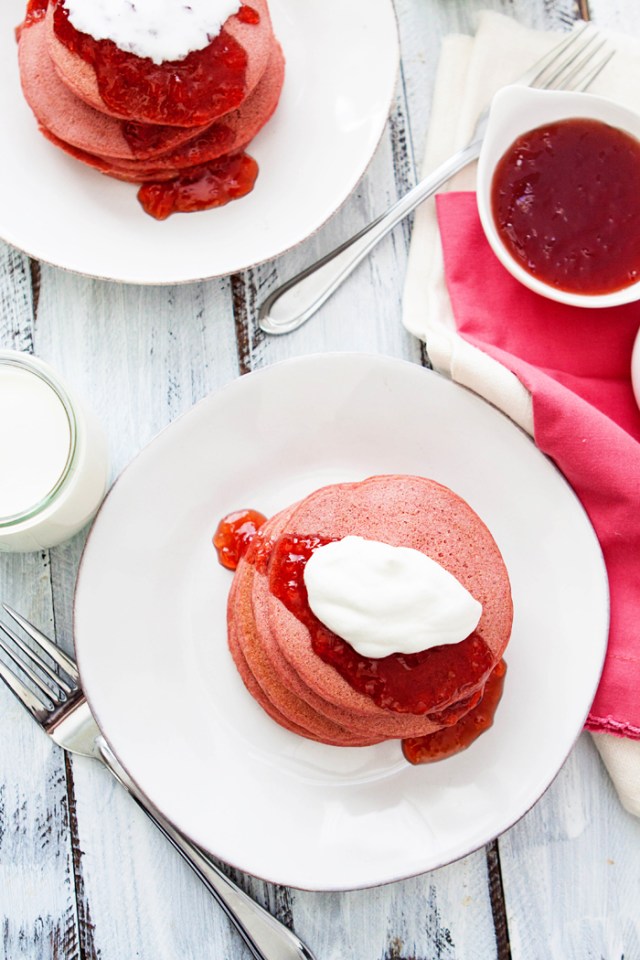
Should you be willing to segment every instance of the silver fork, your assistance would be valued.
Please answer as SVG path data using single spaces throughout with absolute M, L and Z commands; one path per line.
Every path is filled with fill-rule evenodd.
M 486 130 L 489 113 L 489 106 L 479 116 L 470 142 L 417 184 L 385 213 L 338 247 L 271 292 L 258 308 L 259 327 L 268 334 L 284 334 L 297 329 L 318 310 L 382 238 L 421 203 L 433 194 L 456 173 L 478 157 Z M 541 89 L 586 90 L 612 57 L 614 52 L 605 52 L 606 42 L 586 23 L 573 31 L 513 84 Z
M 196 873 L 233 923 L 256 960 L 315 960 L 314 955 L 298 937 L 240 889 L 210 860 L 172 825 L 142 793 L 121 765 L 97 726 L 81 687 L 76 663 L 23 617 L 4 603 L 4 609 L 32 640 L 34 648 L 26 644 L 15 631 L 0 623 L 0 630 L 11 640 L 12 646 L 0 637 L 0 647 L 12 663 L 30 682 L 32 689 L 20 678 L 14 667 L 0 661 L 0 677 L 49 736 L 66 751 L 100 760 L 111 772 Z M 45 653 L 59 669 L 60 674 L 45 661 Z

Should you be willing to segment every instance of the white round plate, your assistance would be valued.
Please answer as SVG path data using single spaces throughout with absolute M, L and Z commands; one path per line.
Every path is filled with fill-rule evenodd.
M 350 194 L 368 165 L 384 128 L 394 92 L 398 62 L 397 28 L 391 0 L 269 0 L 274 29 L 286 56 L 285 86 L 274 117 L 248 148 L 261 167 L 253 193 L 214 211 L 175 215 L 160 223 L 144 213 L 136 198 L 136 187 L 104 176 L 59 151 L 41 135 L 20 90 L 14 29 L 24 16 L 25 0 L 6 0 L 0 7 L 0 105 L 4 146 L 0 154 L 0 237 L 38 259 L 87 275 L 125 282 L 152 284 L 180 283 L 229 274 L 281 254 L 316 231 Z
M 118 756 L 145 793 L 181 829 L 210 852 L 249 873 L 290 886 L 326 890 L 364 887 L 415 875 L 468 854 L 506 829 L 528 810 L 554 778 L 581 729 L 597 685 L 605 651 L 608 620 L 607 582 L 598 543 L 578 500 L 557 470 L 513 423 L 475 395 L 418 365 L 379 356 L 328 354 L 284 362 L 241 378 L 203 401 L 159 435 L 123 473 L 106 500 L 91 531 L 80 568 L 75 604 L 75 639 L 83 683 L 95 715 Z M 278 727 L 245 691 L 226 647 L 225 607 L 232 574 L 219 566 L 210 540 L 220 518 L 232 510 L 253 506 L 268 515 L 326 483 L 359 479 L 382 473 L 422 474 L 444 483 L 463 496 L 489 525 L 504 555 L 512 583 L 515 611 L 505 691 L 494 726 L 466 751 L 441 763 L 414 767 L 404 761 L 398 740 L 367 748 L 340 748 L 314 743 Z

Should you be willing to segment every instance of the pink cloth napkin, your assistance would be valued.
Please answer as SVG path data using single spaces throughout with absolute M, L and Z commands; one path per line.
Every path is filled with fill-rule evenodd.
M 640 739 L 640 413 L 634 399 L 630 379 L 631 349 L 640 324 L 640 303 L 608 309 L 586 310 L 555 303 L 526 289 L 507 272 L 490 249 L 479 222 L 474 193 L 462 192 L 439 195 L 436 203 L 444 256 L 445 278 L 459 335 L 509 368 L 532 394 L 535 442 L 555 462 L 577 493 L 599 538 L 608 572 L 611 601 L 611 619 L 608 651 L 601 681 L 586 724 L 589 730 Z

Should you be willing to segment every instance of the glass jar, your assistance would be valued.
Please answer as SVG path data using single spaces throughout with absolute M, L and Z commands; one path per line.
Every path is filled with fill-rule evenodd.
M 108 475 L 107 445 L 102 429 L 93 416 L 70 393 L 46 363 L 30 355 L 14 351 L 0 350 L 0 551 L 32 551 L 57 545 L 77 533 L 94 515 L 106 492 Z

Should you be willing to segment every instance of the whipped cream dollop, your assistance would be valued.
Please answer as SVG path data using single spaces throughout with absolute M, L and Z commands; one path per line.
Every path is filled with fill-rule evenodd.
M 205 48 L 219 32 L 225 21 L 239 10 L 241 3 L 237 0 L 139 0 L 64 0 L 70 21 L 76 30 L 88 34 L 96 40 L 111 40 L 123 51 L 150 58 L 154 63 L 184 59 L 190 52 Z
M 414 653 L 445 644 L 462 642 L 477 626 L 482 613 L 482 606 L 451 573 L 434 560 L 417 550 L 407 547 L 397 547 L 356 536 L 348 536 L 317 548 L 306 563 L 304 577 L 310 608 L 322 623 L 347 642 L 363 657 L 381 658 L 393 653 Z

